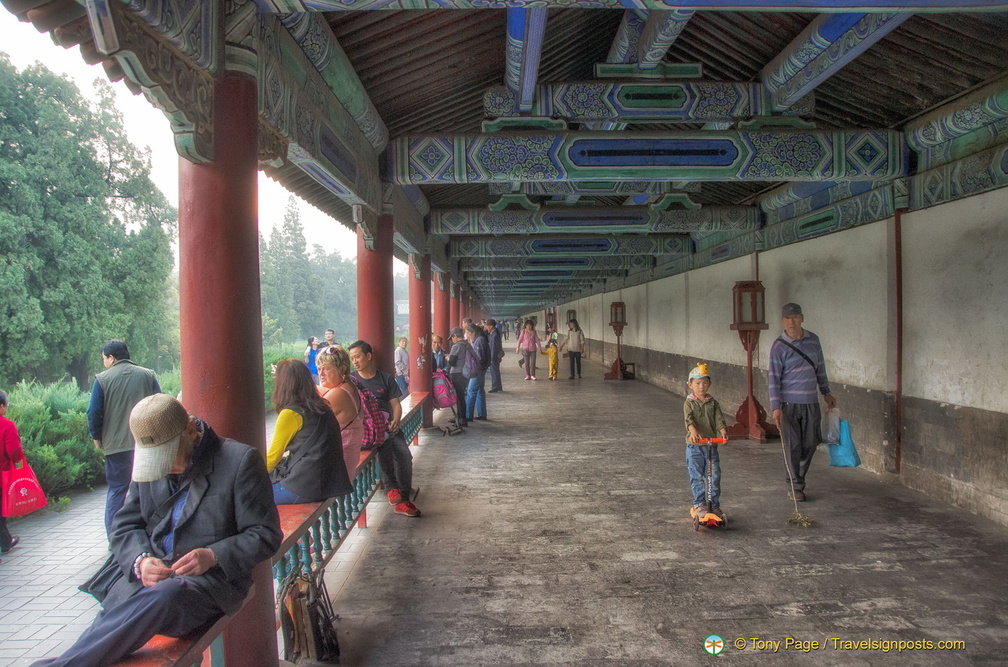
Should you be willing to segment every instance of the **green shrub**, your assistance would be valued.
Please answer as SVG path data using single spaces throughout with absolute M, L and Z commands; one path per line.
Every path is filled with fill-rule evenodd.
M 270 399 L 274 386 L 272 370 L 271 366 L 285 359 L 296 359 L 303 360 L 305 345 L 296 343 L 289 343 L 278 345 L 268 345 L 264 347 L 264 365 L 263 363 L 265 405 L 267 412 L 273 409 Z
M 181 370 L 177 368 L 170 371 L 164 372 L 157 374 L 158 383 L 161 388 L 162 392 L 172 396 L 177 397 L 181 391 Z
M 87 431 L 86 409 L 90 395 L 79 391 L 73 383 L 42 384 L 21 382 L 9 392 L 10 404 L 8 416 L 17 426 L 26 457 L 47 495 L 56 497 L 72 488 L 89 487 L 104 481 L 104 460 L 102 454 L 95 449 Z

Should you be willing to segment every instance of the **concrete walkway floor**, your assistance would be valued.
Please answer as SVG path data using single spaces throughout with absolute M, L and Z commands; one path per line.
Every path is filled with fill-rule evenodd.
M 354 561 L 340 561 L 328 581 L 338 615 L 344 665 L 494 665 L 505 664 L 706 665 L 705 639 L 714 633 L 725 640 L 721 659 L 731 664 L 1008 664 L 1008 530 L 859 469 L 830 468 L 826 451 L 819 451 L 808 478 L 808 501 L 799 508 L 816 522 L 808 529 L 785 523 L 791 511 L 779 442 L 734 441 L 722 447 L 722 506 L 729 516 L 729 530 L 693 529 L 688 513 L 691 497 L 684 459 L 682 399 L 643 382 L 604 382 L 602 365 L 586 362 L 583 380 L 523 381 L 512 354 L 505 359 L 505 393 L 489 395 L 490 422 L 476 422 L 462 435 L 443 437 L 436 430 L 422 434 L 413 477 L 423 518 L 410 519 L 387 512 L 370 514 L 369 540 L 355 546 Z M 899 647 L 898 642 L 933 642 L 933 649 Z M 939 642 L 951 642 L 959 648 L 939 649 Z M 866 648 L 847 642 L 879 642 Z
M 729 531 L 693 530 L 688 515 L 690 495 L 684 460 L 680 398 L 642 382 L 603 382 L 601 365 L 586 362 L 583 380 L 523 382 L 510 354 L 505 360 L 505 393 L 489 395 L 490 422 L 475 422 L 465 434 L 444 438 L 436 429 L 423 433 L 414 458 L 422 519 L 394 515 L 379 493 L 368 508 L 369 529 L 355 529 L 327 569 L 327 582 L 338 613 L 343 665 L 702 665 L 713 659 L 703 651 L 707 635 L 719 634 L 727 644 L 719 659 L 731 664 L 918 665 L 1008 664 L 1008 530 L 857 469 L 832 469 L 821 451 L 808 478 L 810 501 L 799 507 L 816 521 L 809 529 L 785 524 L 794 507 L 787 499 L 779 443 L 732 442 L 722 447 L 723 506 L 729 516 Z M 102 519 L 104 488 L 76 496 L 65 513 L 46 511 L 10 523 L 23 542 L 0 562 L 0 667 L 18 666 L 63 651 L 92 620 L 99 606 L 76 588 L 107 556 Z M 958 641 L 966 647 L 950 650 L 859 649 L 832 641 Z M 810 654 L 784 641 L 821 642 Z

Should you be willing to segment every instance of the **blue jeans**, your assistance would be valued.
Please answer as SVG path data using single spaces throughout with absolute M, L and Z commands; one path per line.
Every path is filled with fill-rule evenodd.
M 706 481 L 708 470 L 708 452 L 709 450 L 712 469 L 711 482 L 712 487 L 710 500 L 712 508 L 718 508 L 720 495 L 720 479 L 721 475 L 718 450 L 717 446 L 697 445 L 686 445 L 686 459 L 693 495 L 693 506 L 706 506 Z
M 132 473 L 134 452 L 132 450 L 108 455 L 105 458 L 105 469 L 108 486 L 105 513 L 105 525 L 107 537 L 111 532 L 111 528 L 114 516 L 118 510 L 122 508 L 130 485 Z
M 274 482 L 272 485 L 274 501 L 276 505 L 297 504 L 301 504 L 309 501 L 286 489 L 282 486 L 280 482 Z
M 469 380 L 466 399 L 466 420 L 474 419 L 476 416 L 487 417 L 485 384 L 486 370 Z
M 409 395 L 408 381 L 407 376 L 396 376 L 395 380 L 400 389 L 403 396 Z

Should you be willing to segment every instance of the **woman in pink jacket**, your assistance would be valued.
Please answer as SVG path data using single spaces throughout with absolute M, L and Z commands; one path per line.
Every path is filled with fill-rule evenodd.
M 0 471 L 12 470 L 15 464 L 24 460 L 24 456 L 16 426 L 5 416 L 8 408 L 9 401 L 5 392 L 0 391 Z M 6 554 L 17 545 L 20 540 L 19 536 L 12 536 L 8 530 L 5 517 L 0 517 L 0 553 Z M 0 491 L 6 492 L 6 488 Z
M 517 341 L 516 353 L 520 353 L 523 357 L 526 374 L 525 380 L 536 380 L 535 374 L 536 366 L 536 357 L 542 350 L 541 342 L 535 330 L 533 321 L 527 318 L 524 323 L 524 327 L 518 336 Z

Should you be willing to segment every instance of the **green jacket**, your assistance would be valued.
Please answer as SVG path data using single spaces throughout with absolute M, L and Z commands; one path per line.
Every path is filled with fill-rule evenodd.
M 95 382 L 99 386 L 102 393 L 101 418 L 101 435 L 99 439 L 104 455 L 134 450 L 134 440 L 129 427 L 129 416 L 134 406 L 145 397 L 159 392 L 160 388 L 153 371 L 139 366 L 127 358 L 115 362 L 106 370 L 96 375 Z
M 706 400 L 698 400 L 691 395 L 686 398 L 684 406 L 685 425 L 687 429 L 686 440 L 689 445 L 689 435 L 688 426 L 692 424 L 702 438 L 719 438 L 721 429 L 726 428 L 726 423 L 720 405 L 710 394 Z

